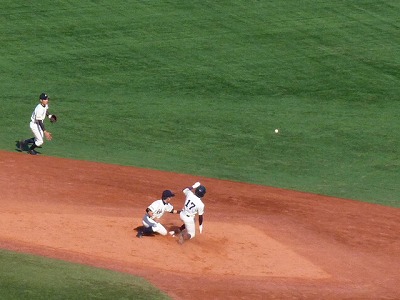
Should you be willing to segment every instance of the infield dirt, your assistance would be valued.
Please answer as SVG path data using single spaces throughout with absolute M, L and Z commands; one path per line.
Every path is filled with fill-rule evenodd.
M 0 248 L 46 256 L 134 274 L 144 277 L 175 299 L 400 299 L 400 209 L 360 202 L 255 185 L 145 169 L 0 151 Z M 159 198 L 163 189 L 172 189 L 176 194 L 171 203 L 179 209 L 183 206 L 184 197 L 180 190 L 200 180 L 208 189 L 205 199 L 204 233 L 180 246 L 172 236 L 135 237 L 147 204 Z M 167 214 L 161 221 L 169 230 L 181 225 L 178 215 Z

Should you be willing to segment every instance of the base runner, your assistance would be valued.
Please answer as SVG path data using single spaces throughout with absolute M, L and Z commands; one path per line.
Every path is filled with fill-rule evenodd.
M 202 200 L 206 192 L 206 188 L 197 181 L 193 186 L 187 187 L 182 191 L 186 197 L 185 201 L 184 206 L 180 213 L 180 218 L 184 224 L 180 228 L 179 239 L 179 243 L 182 244 L 187 240 L 194 238 L 196 234 L 195 219 L 197 213 L 199 217 L 199 232 L 202 233 L 203 229 L 203 217 L 205 206 Z M 194 192 L 191 191 L 194 189 Z

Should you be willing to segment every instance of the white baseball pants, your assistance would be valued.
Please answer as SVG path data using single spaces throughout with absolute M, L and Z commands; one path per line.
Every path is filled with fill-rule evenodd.
M 181 211 L 180 216 L 180 218 L 183 222 L 188 233 L 190 234 L 191 238 L 194 238 L 196 234 L 195 225 L 195 216 L 186 215 L 184 212 L 185 211 Z
M 155 232 L 156 232 L 164 236 L 167 235 L 167 229 L 161 224 L 157 222 L 152 219 L 146 214 L 143 218 L 142 221 L 143 225 L 147 228 L 151 227 L 154 233 Z
M 44 133 L 42 129 L 40 128 L 39 124 L 32 122 L 30 122 L 30 126 L 31 130 L 34 135 L 35 145 L 37 146 L 41 146 L 44 142 Z

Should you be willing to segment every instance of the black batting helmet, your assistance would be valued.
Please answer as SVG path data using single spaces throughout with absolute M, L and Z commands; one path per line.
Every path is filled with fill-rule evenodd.
M 206 190 L 205 186 L 201 185 L 199 186 L 195 189 L 195 190 L 194 194 L 198 197 L 200 198 L 204 196 L 206 194 Z

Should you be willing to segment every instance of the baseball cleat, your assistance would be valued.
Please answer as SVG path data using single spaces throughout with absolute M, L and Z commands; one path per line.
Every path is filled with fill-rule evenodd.
M 32 155 L 36 155 L 39 153 L 37 151 L 33 150 L 29 150 L 28 153 Z
M 174 237 L 175 235 L 175 231 L 169 231 L 169 234 Z
M 135 235 L 137 236 L 135 237 L 142 238 L 143 234 L 143 232 L 142 231 L 138 231 L 137 235 Z

